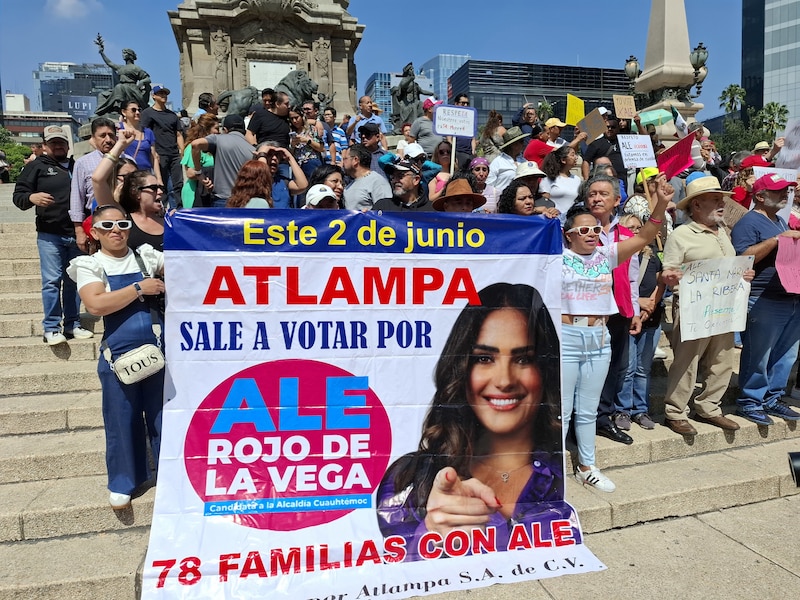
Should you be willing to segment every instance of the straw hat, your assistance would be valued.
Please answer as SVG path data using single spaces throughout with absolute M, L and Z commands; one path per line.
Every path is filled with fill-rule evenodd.
M 467 198 L 471 200 L 473 205 L 473 210 L 485 204 L 486 198 L 481 194 L 474 193 L 469 183 L 466 179 L 455 179 L 447 185 L 444 194 L 432 203 L 433 208 L 438 211 L 444 211 L 444 204 L 447 200 Z
M 706 193 L 712 192 L 721 194 L 724 196 L 731 196 L 733 192 L 723 191 L 717 178 L 712 175 L 702 174 L 694 179 L 687 178 L 686 191 L 686 196 L 675 206 L 680 210 L 685 211 L 690 201 L 696 197 Z

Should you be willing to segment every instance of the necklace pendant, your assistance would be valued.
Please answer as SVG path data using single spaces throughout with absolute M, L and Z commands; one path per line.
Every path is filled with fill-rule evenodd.
M 500 475 L 503 482 L 504 483 L 508 483 L 508 482 L 510 478 L 510 473 L 508 472 L 501 472 Z

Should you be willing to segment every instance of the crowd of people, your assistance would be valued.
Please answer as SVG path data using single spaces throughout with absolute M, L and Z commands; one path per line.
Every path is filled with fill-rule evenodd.
M 657 426 L 649 405 L 650 370 L 659 348 L 666 297 L 671 296 L 673 363 L 668 375 L 664 425 L 685 437 L 697 434 L 688 417 L 691 403 L 694 419 L 734 432 L 741 425 L 721 412 L 721 401 L 729 383 L 735 346 L 742 346 L 736 414 L 761 425 L 771 425 L 773 417 L 800 421 L 800 413 L 783 400 L 800 342 L 799 295 L 787 292 L 774 265 L 781 238 L 800 238 L 800 208 L 787 220 L 779 215 L 796 183 L 771 175 L 756 178 L 753 167 L 770 166 L 784 141 L 763 142 L 722 162 L 701 123 L 692 123 L 694 165 L 669 181 L 656 168 L 626 169 L 616 136 L 636 130 L 650 135 L 656 155 L 665 150 L 653 127 L 619 118 L 605 109 L 606 132 L 593 141 L 577 128 L 570 142 L 562 137 L 566 124 L 556 117 L 540 121 L 535 106 L 526 103 L 508 124 L 493 110 L 477 139 L 436 136 L 431 119 L 439 100 L 425 99 L 422 116 L 402 126 L 403 139 L 390 149 L 379 109 L 369 96 L 359 98 L 357 114 L 338 118 L 335 109 L 309 101 L 292 107 L 286 94 L 268 88 L 246 118 L 232 113 L 220 120 L 214 95 L 202 93 L 197 114 L 184 120 L 165 108 L 169 89 L 153 86 L 153 105 L 142 111 L 133 102 L 123 105 L 119 122 L 97 117 L 91 124 L 91 152 L 75 161 L 68 154 L 69 140 L 60 126 L 45 127 L 43 151 L 24 167 L 14 190 L 14 203 L 23 210 L 35 207 L 42 280 L 44 341 L 51 346 L 94 336 L 80 323 L 79 302 L 107 320 L 102 346 L 110 352 L 98 360 L 106 422 L 110 500 L 115 509 L 129 505 L 131 493 L 148 477 L 143 451 L 146 432 L 155 450 L 160 436 L 160 407 L 147 400 L 158 378 L 135 384 L 119 384 L 113 370 L 114 361 L 140 344 L 162 342 L 154 326 L 161 321 L 164 214 L 170 210 L 213 207 L 494 213 L 558 220 L 564 235 L 562 270 L 561 420 L 564 437 L 577 445 L 577 481 L 611 493 L 616 487 L 595 465 L 595 434 L 630 445 L 632 423 L 649 430 Z M 751 255 L 755 266 L 743 274 L 752 283 L 745 331 L 682 341 L 679 311 L 681 266 L 689 261 Z M 467 94 L 456 94 L 454 104 L 469 107 Z M 704 388 L 693 399 L 698 374 Z M 417 482 L 430 492 L 433 481 Z M 591 298 L 576 291 L 591 288 Z M 800 400 L 800 387 L 789 394 Z M 129 409 L 119 411 L 122 397 Z

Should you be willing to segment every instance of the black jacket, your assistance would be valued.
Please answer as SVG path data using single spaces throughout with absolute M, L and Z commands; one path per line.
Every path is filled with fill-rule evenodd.
M 38 232 L 75 237 L 74 226 L 69 215 L 71 175 L 74 164 L 74 160 L 70 157 L 68 169 L 63 168 L 57 161 L 47 155 L 42 155 L 24 167 L 17 180 L 13 195 L 13 203 L 22 210 L 27 210 L 35 206 L 36 210 L 36 228 Z M 39 192 L 46 192 L 52 195 L 55 201 L 51 206 L 44 207 L 36 206 L 30 202 L 30 195 Z

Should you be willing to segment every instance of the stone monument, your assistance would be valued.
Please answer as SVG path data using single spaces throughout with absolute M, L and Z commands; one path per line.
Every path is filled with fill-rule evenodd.
M 102 93 L 98 97 L 97 107 L 95 112 L 96 116 L 102 116 L 109 115 L 114 116 L 120 114 L 120 107 L 124 102 L 135 101 L 142 108 L 148 107 L 151 85 L 150 75 L 136 64 L 137 54 L 131 49 L 127 48 L 122 50 L 124 65 L 115 64 L 107 57 L 104 51 L 104 40 L 99 33 L 94 42 L 98 46 L 100 55 L 104 62 L 117 73 L 118 82 L 113 89 Z
M 393 134 L 402 135 L 402 124 L 411 123 L 417 118 L 423 115 L 422 104 L 420 100 L 420 94 L 431 96 L 435 93 L 431 90 L 423 90 L 416 81 L 413 63 L 409 62 L 404 68 L 399 84 L 391 88 L 392 104 L 391 124 L 393 125 Z
M 226 90 L 240 90 L 250 87 L 260 90 L 266 87 L 274 87 L 291 72 L 303 70 L 318 86 L 317 97 L 324 98 L 341 113 L 352 113 L 356 104 L 356 77 L 354 54 L 364 32 L 364 26 L 348 13 L 349 0 L 187 0 L 168 13 L 180 53 L 180 67 L 183 101 L 190 113 L 196 109 L 199 93 L 211 92 L 217 95 Z
M 694 102 L 689 90 L 697 83 L 695 70 L 690 63 L 690 45 L 684 0 L 652 0 L 649 23 L 644 71 L 635 81 L 635 93 L 647 95 L 649 106 L 640 108 L 640 112 L 658 109 L 672 110 L 673 105 L 688 122 L 694 121 L 696 113 L 704 108 L 703 104 Z M 671 122 L 657 127 L 660 138 L 669 140 L 675 131 L 674 126 Z

